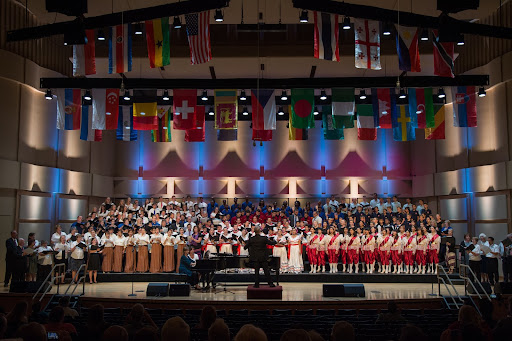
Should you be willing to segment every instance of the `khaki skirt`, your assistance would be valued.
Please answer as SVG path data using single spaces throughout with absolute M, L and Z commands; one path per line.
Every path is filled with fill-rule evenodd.
M 163 271 L 166 272 L 171 272 L 175 270 L 174 251 L 174 246 L 164 246 L 164 254 Z
M 149 246 L 145 245 L 143 246 L 139 246 L 138 251 L 137 264 L 136 271 L 139 272 L 146 272 L 149 270 L 148 253 L 148 247 Z
M 179 271 L 180 264 L 181 258 L 183 254 L 183 249 L 184 251 L 185 244 L 178 244 L 177 253 L 177 261 L 176 270 Z
M 155 244 L 152 244 L 151 255 L 150 272 L 153 273 L 157 273 L 162 272 L 162 245 L 157 243 L 153 243 Z
M 124 272 L 128 273 L 132 273 L 135 271 L 136 267 L 136 256 L 135 247 L 133 246 L 127 246 L 126 249 L 126 260 L 125 265 Z
M 102 265 L 102 271 L 105 272 L 111 272 L 113 267 L 114 253 L 114 248 L 110 247 L 105 247 L 102 252 L 103 256 Z
M 124 248 L 123 246 L 115 246 L 114 250 L 114 254 L 113 271 L 116 272 L 122 272 L 123 270 L 122 264 L 123 260 L 123 256 Z

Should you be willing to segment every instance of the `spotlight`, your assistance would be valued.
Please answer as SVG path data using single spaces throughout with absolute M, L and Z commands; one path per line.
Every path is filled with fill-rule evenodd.
M 90 101 L 92 98 L 90 90 L 86 90 L 84 96 L 84 100 Z
M 407 96 L 405 91 L 403 87 L 402 89 L 401 87 L 399 95 L 399 99 L 405 99 Z
M 245 90 L 242 90 L 240 94 L 240 100 L 242 101 L 246 101 L 247 99 Z
M 45 96 L 46 101 L 47 100 L 51 100 L 53 99 L 52 92 L 50 89 L 47 89 Z
M 384 36 L 388 36 L 391 35 L 391 28 L 389 24 L 387 23 L 383 23 L 383 34 Z
M 325 101 L 327 98 L 326 92 L 325 90 L 321 90 L 320 99 L 320 100 Z
M 245 116 L 248 116 L 249 114 L 247 107 L 244 107 L 243 110 L 242 114 Z
M 309 19 L 308 18 L 308 11 L 306 10 L 302 10 L 300 15 L 299 20 L 302 23 L 307 23 Z
M 215 112 L 214 114 L 213 107 L 210 107 L 209 111 L 208 115 L 209 113 L 209 116 L 214 116 Z
M 134 34 L 137 35 L 141 35 L 143 34 L 142 25 L 141 23 L 138 23 L 133 26 L 135 26 L 134 30 Z
M 99 29 L 98 31 L 97 40 L 100 41 L 104 41 L 106 40 L 105 35 L 103 29 Z
M 126 101 L 130 101 L 131 99 L 129 92 L 129 90 L 125 90 L 124 92 L 123 99 Z
M 443 88 L 439 88 L 438 93 L 438 98 L 442 99 L 446 97 L 446 95 Z
M 351 27 L 350 18 L 346 16 L 345 15 L 343 22 L 343 30 L 349 30 Z
M 203 101 L 208 101 L 208 97 L 207 92 L 205 89 L 202 94 L 201 99 Z
M 162 95 L 162 100 L 167 101 L 171 100 L 170 99 L 169 95 L 168 94 L 168 90 L 164 90 L 163 97 Z
M 223 20 L 223 14 L 221 10 L 219 9 L 218 8 L 215 12 L 214 18 L 216 22 L 223 22 L 224 18 Z
M 182 27 L 182 24 L 180 19 L 179 16 L 175 16 L 173 22 L 173 28 L 178 29 Z
M 429 33 L 428 28 L 424 28 L 422 31 L 420 38 L 421 41 L 428 41 L 429 39 Z
M 464 35 L 460 34 L 460 35 L 457 41 L 457 46 L 464 46 L 464 44 L 465 46 Z
M 281 95 L 281 99 L 282 101 L 286 101 L 288 99 L 287 95 L 286 90 L 283 90 Z
M 486 91 L 484 87 L 483 86 L 479 88 L 478 95 L 480 97 L 485 97 L 486 95 Z
M 317 107 L 315 105 L 314 109 L 314 113 L 312 114 L 316 115 L 314 116 L 319 115 L 319 112 Z
M 359 99 L 362 100 L 363 100 L 367 98 L 366 93 L 364 89 L 362 89 L 360 90 Z
M 278 114 L 279 116 L 283 116 L 284 114 L 283 108 L 281 105 L 278 109 Z

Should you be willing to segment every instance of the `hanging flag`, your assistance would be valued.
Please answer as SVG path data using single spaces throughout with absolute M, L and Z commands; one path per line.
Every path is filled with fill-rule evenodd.
M 415 27 L 408 27 L 396 25 L 397 31 L 398 33 L 396 37 L 397 51 L 398 56 L 399 60 L 399 69 L 405 71 L 417 72 L 421 72 L 419 49 L 418 39 L 419 29 Z
M 322 107 L 323 130 L 324 140 L 344 140 L 344 135 L 343 128 L 336 128 L 333 123 L 332 106 L 326 105 Z
M 332 88 L 332 109 L 333 121 L 334 127 L 341 129 L 346 128 L 354 128 L 354 117 L 355 107 L 354 94 L 355 88 Z
M 173 89 L 173 110 L 174 116 L 173 120 L 174 124 L 174 129 L 181 130 L 185 130 L 190 129 L 194 127 L 195 117 L 194 118 L 197 105 L 197 90 L 193 89 Z
M 253 128 L 252 133 L 252 140 L 255 141 L 271 141 L 272 139 L 273 134 L 273 130 L 257 130 Z
M 375 127 L 379 127 L 384 129 L 388 129 L 392 128 L 392 116 L 397 112 L 395 89 L 393 88 L 372 88 L 372 102 L 374 113 Z
M 169 30 L 169 18 L 167 17 L 151 20 L 145 21 L 146 36 L 148 53 L 149 60 L 151 68 L 162 67 L 170 64 L 170 53 Z
M 237 117 L 238 119 L 237 111 L 238 107 L 237 102 L 237 90 L 215 90 L 214 93 L 215 117 L 215 129 L 237 129 Z
M 357 117 L 358 139 L 361 140 L 377 140 L 377 129 L 375 126 L 375 122 L 374 117 L 373 108 L 372 104 L 356 104 Z
M 416 139 L 415 134 L 415 130 L 410 115 L 409 110 L 409 106 L 403 105 L 399 105 L 397 112 L 392 115 L 393 133 L 393 139 L 396 141 L 413 141 Z
M 79 89 L 56 89 L 57 101 L 57 129 L 72 130 L 76 130 L 80 129 L 80 120 L 82 103 L 81 90 Z
M 445 77 L 449 77 L 454 78 L 454 42 L 445 42 L 443 43 L 439 42 L 439 38 L 437 30 L 432 30 L 432 38 L 434 49 L 433 48 L 434 62 L 434 74 L 440 76 Z
M 94 30 L 86 30 L 86 35 L 87 43 L 83 45 L 73 45 L 73 76 L 84 76 L 89 75 L 96 74 L 95 53 L 95 37 Z
M 454 127 L 477 127 L 477 115 L 476 94 L 476 90 L 475 86 L 458 86 L 456 87 L 452 87 L 453 109 L 454 119 Z
M 355 41 L 355 67 L 358 68 L 378 70 L 381 70 L 380 55 L 380 33 L 379 22 L 375 21 L 360 19 L 354 19 Z
M 185 15 L 187 36 L 190 50 L 191 64 L 199 64 L 209 62 L 212 58 L 210 40 L 209 24 L 210 18 L 209 11 L 205 11 L 200 13 L 187 14 Z
M 318 59 L 330 60 L 340 62 L 339 49 L 339 34 L 338 15 L 314 11 L 314 57 Z
M 156 102 L 152 102 L 148 103 L 133 103 L 133 125 L 135 130 L 153 130 L 158 129 L 157 104 Z
M 137 131 L 133 129 L 133 109 L 131 105 L 129 106 L 119 106 L 119 113 L 118 126 L 116 132 L 116 136 L 117 140 L 124 141 L 137 141 Z
M 119 100 L 119 89 L 92 89 L 92 99 L 93 115 L 92 128 L 100 130 L 113 130 L 117 129 L 118 122 Z
M 303 129 L 314 128 L 314 89 L 291 89 L 291 93 L 292 125 L 295 128 Z
M 275 90 L 267 89 L 251 89 L 252 119 L 253 130 L 271 130 L 276 129 L 276 113 Z
M 217 130 L 217 140 L 220 141 L 236 141 L 237 139 L 237 129 L 228 129 L 230 130 L 224 129 L 221 129 Z
M 159 105 L 157 108 L 157 112 L 158 128 L 152 131 L 152 142 L 172 142 L 171 135 L 171 124 L 172 110 L 172 106 L 168 105 Z
M 425 128 L 425 139 L 430 140 L 445 139 L 445 106 L 442 104 L 438 104 L 434 104 L 434 108 L 435 116 L 434 114 L 435 126 L 432 128 Z
M 413 122 L 414 127 L 423 129 L 426 128 L 431 128 L 435 126 L 434 118 L 433 99 L 433 93 L 432 88 L 408 88 L 409 109 L 410 115 Z
M 131 24 L 126 24 L 122 25 L 117 25 L 110 28 L 109 35 L 109 74 L 118 73 L 124 73 L 132 70 L 132 35 Z
M 185 142 L 205 142 L 205 106 L 197 106 L 196 108 L 194 128 L 185 130 Z
M 292 124 L 292 115 L 289 115 L 289 121 L 288 125 L 289 131 L 289 140 L 297 140 L 295 141 L 302 140 L 308 140 L 308 130 L 306 129 L 294 128 Z M 292 107 L 288 105 L 288 113 L 292 113 Z
M 92 128 L 93 117 L 92 112 L 92 106 L 88 105 L 83 105 L 81 109 L 81 124 L 80 139 L 86 141 L 102 141 L 102 130 L 96 130 Z

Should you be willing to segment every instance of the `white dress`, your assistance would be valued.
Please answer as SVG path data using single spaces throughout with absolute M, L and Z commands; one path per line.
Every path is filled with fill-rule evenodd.
M 217 254 L 217 248 L 214 240 L 214 237 L 211 237 L 210 234 L 207 234 L 204 239 L 206 244 L 206 247 L 205 252 L 209 252 L 210 256 L 212 254 Z
M 302 247 L 300 243 L 302 237 L 299 235 L 289 236 L 290 247 L 289 245 L 290 251 L 290 256 L 288 262 L 288 272 L 297 273 L 301 273 L 304 269 L 302 255 Z
M 288 259 L 286 243 L 287 243 L 286 238 L 283 236 L 279 238 L 276 235 L 276 242 L 283 245 L 284 246 L 274 246 L 273 251 L 273 256 L 276 257 L 280 257 L 280 272 L 287 272 L 288 270 Z
M 239 255 L 242 256 L 247 256 L 249 255 L 249 251 L 246 249 L 245 249 L 243 245 L 240 245 L 239 248 Z M 245 242 L 246 243 L 249 239 L 249 234 L 246 234 L 245 237 L 241 236 L 241 237 Z

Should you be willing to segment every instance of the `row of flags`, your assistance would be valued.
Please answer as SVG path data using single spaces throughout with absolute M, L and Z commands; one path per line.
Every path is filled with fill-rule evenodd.
M 205 63 L 212 59 L 210 40 L 210 15 L 209 11 L 185 15 L 187 36 L 190 50 L 191 65 Z M 108 45 L 109 49 L 108 70 L 109 74 L 124 73 L 132 71 L 132 24 L 122 24 L 108 28 Z M 164 18 L 145 21 L 147 48 L 150 68 L 162 67 L 170 64 L 169 16 Z M 84 76 L 96 74 L 95 55 L 95 30 L 86 30 L 87 43 L 83 45 L 73 45 L 73 76 Z
M 92 105 L 82 105 L 81 89 L 57 89 L 57 128 L 67 130 L 82 129 L 83 140 L 98 140 L 103 130 L 117 130 L 119 140 L 131 141 L 137 138 L 136 131 L 151 131 L 154 142 L 171 142 L 171 129 L 186 130 L 186 140 L 204 140 L 205 107 L 197 103 L 197 89 L 173 89 L 173 105 L 160 105 L 156 102 L 140 103 L 125 105 L 119 101 L 119 89 L 92 89 Z M 359 140 L 377 140 L 377 129 L 392 129 L 395 141 L 411 141 L 416 139 L 415 128 L 425 129 L 426 139 L 444 139 L 445 112 L 443 103 L 435 103 L 432 88 L 412 88 L 408 90 L 409 96 L 408 103 L 401 104 L 397 99 L 395 88 L 372 88 L 372 96 L 370 101 L 356 103 L 354 96 L 355 88 L 332 88 L 331 105 L 321 105 L 324 135 L 326 139 L 343 139 L 343 130 L 356 127 L 353 120 L 357 121 L 358 136 Z M 258 141 L 268 141 L 272 139 L 272 131 L 276 129 L 276 90 L 268 89 L 252 89 L 251 93 L 253 140 Z M 315 127 L 314 111 L 315 105 L 314 89 L 291 89 L 291 104 L 289 108 L 289 136 L 291 140 L 300 140 L 307 139 L 307 130 Z M 238 113 L 237 90 L 233 89 L 214 90 L 214 126 L 218 131 L 218 140 L 237 140 Z M 476 90 L 474 86 L 452 87 L 454 127 L 477 127 Z
M 380 22 L 363 19 L 354 19 L 355 61 L 355 68 L 381 70 L 380 31 Z M 340 56 L 338 15 L 320 12 L 314 12 L 314 58 L 340 62 Z M 419 48 L 419 42 L 420 28 L 396 25 L 397 32 L 396 41 L 399 69 L 403 71 L 416 72 L 421 72 Z M 434 75 L 454 78 L 454 43 L 440 43 L 437 30 L 432 30 L 433 51 L 434 59 Z

